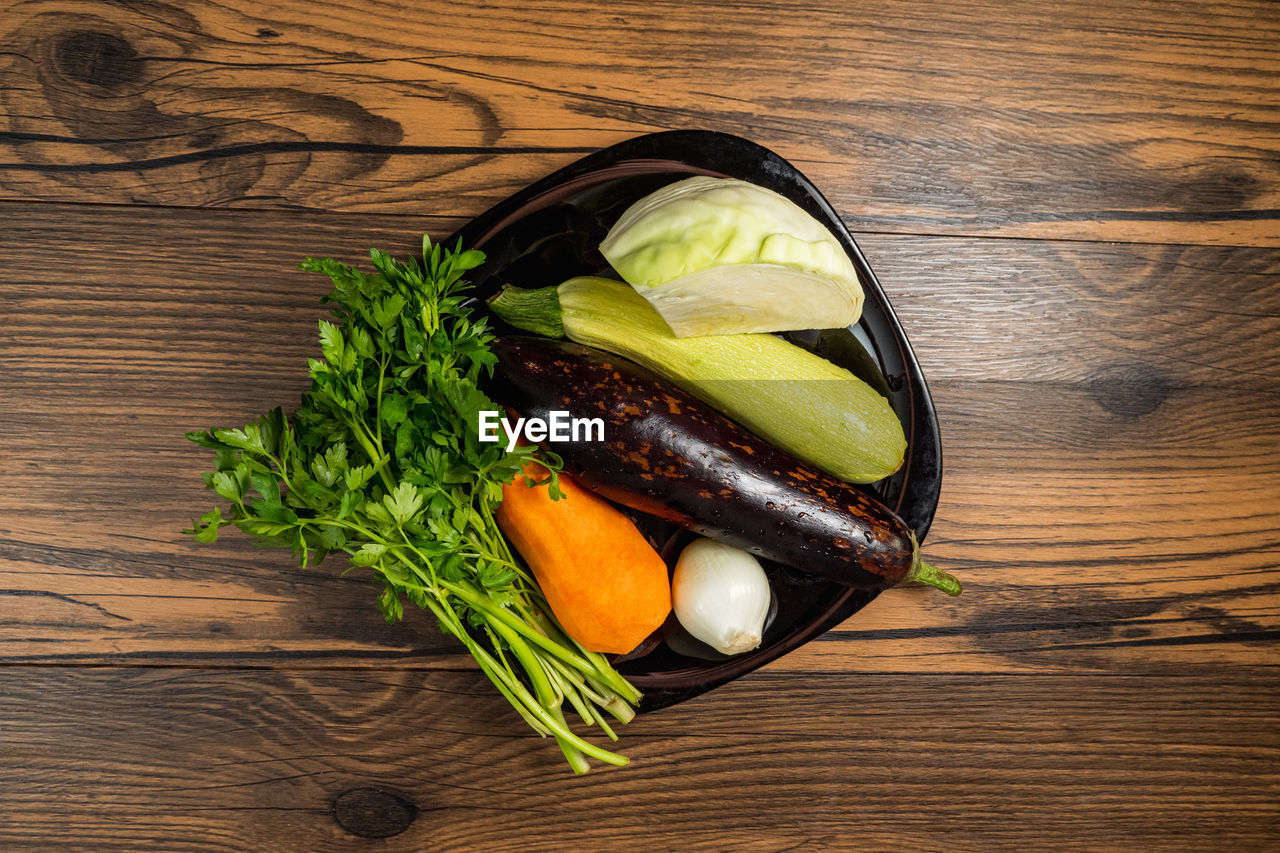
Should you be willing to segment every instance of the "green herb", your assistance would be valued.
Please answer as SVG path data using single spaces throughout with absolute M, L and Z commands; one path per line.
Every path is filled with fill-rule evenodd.
M 290 418 L 278 408 L 241 429 L 219 429 L 187 436 L 215 453 L 215 471 L 203 475 L 206 485 L 231 504 L 227 517 L 215 507 L 188 530 L 198 541 L 215 542 L 219 528 L 232 524 L 263 544 L 290 548 L 305 568 L 338 551 L 348 555 L 352 566 L 371 570 L 383 585 L 379 603 L 388 622 L 401 619 L 405 600 L 433 613 L 443 632 L 461 640 L 496 687 L 536 731 L 556 738 L 575 772 L 587 772 L 586 755 L 620 766 L 628 759 L 588 743 L 568 729 L 561 705 L 566 700 L 588 724 L 598 724 L 612 740 L 616 739 L 601 710 L 626 723 L 640 695 L 601 655 L 584 650 L 559 628 L 542 594 L 502 537 L 493 516 L 503 490 L 532 458 L 548 469 L 547 487 L 557 496 L 556 457 L 527 446 L 508 452 L 501 445 L 478 442 L 479 411 L 499 409 L 477 386 L 494 362 L 487 323 L 470 318 L 463 275 L 484 261 L 479 251 L 443 251 L 424 237 L 422 261 L 400 262 L 375 249 L 370 253 L 377 273 L 367 274 L 330 259 L 307 259 L 300 268 L 329 275 L 335 287 L 325 299 L 337 323 L 320 322 L 321 359 L 309 360 L 312 388 Z

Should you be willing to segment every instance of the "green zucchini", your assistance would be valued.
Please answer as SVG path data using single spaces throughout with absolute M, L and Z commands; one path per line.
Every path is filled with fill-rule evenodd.
M 737 334 L 678 338 L 645 299 L 624 283 L 596 277 L 577 277 L 555 287 L 528 290 L 507 286 L 488 301 L 494 314 L 518 329 L 608 351 L 643 365 L 719 411 L 777 447 L 847 482 L 872 483 L 895 472 L 902 464 L 906 443 L 901 423 L 884 397 L 850 372 L 776 336 L 767 334 Z

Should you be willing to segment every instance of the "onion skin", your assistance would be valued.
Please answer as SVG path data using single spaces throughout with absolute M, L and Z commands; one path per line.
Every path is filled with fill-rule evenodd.
M 566 472 L 609 499 L 638 510 L 659 515 L 703 535 L 819 577 L 858 589 L 879 590 L 898 585 L 921 563 L 912 531 L 891 510 L 850 484 L 835 479 L 777 449 L 637 365 L 593 349 L 558 341 L 506 336 L 490 346 L 498 360 L 491 395 L 528 417 L 548 417 L 552 410 L 569 411 L 573 417 L 603 417 L 604 442 L 558 442 L 548 447 L 564 459 Z

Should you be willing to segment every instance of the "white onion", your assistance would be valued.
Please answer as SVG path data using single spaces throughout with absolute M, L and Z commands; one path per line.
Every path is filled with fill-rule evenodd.
M 768 580 L 758 561 L 746 551 L 708 539 L 697 539 L 683 550 L 675 567 L 672 584 L 673 610 L 679 622 L 691 635 L 726 655 L 738 654 L 757 648 L 760 644 L 771 597 Z

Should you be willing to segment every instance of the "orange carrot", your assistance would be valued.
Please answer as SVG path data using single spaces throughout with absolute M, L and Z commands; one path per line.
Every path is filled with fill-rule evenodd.
M 669 576 L 665 563 L 627 516 L 603 499 L 561 473 L 558 481 L 565 498 L 553 501 L 546 486 L 529 487 L 522 476 L 505 486 L 497 517 L 500 528 L 528 564 L 560 624 L 571 637 L 591 652 L 629 653 L 664 622 L 671 608 Z M 534 463 L 526 465 L 525 475 L 535 480 L 545 477 L 545 469 Z

